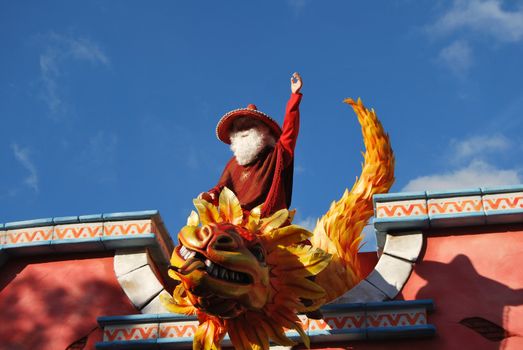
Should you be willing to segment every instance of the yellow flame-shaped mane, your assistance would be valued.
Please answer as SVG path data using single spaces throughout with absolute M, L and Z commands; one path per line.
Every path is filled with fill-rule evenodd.
M 355 101 L 349 98 L 343 101 L 352 106 L 357 116 L 362 129 L 363 138 L 366 150 L 361 174 L 350 191 L 346 190 L 340 200 L 332 203 L 330 209 L 317 223 L 311 241 L 314 246 L 332 254 L 332 260 L 328 267 L 317 276 L 315 281 L 322 286 L 326 287 L 327 297 L 327 302 L 339 297 L 361 280 L 359 264 L 357 257 L 362 238 L 361 233 L 365 225 L 373 214 L 372 196 L 376 193 L 387 193 L 394 181 L 394 158 L 389 139 L 377 117 L 375 111 L 365 108 L 361 100 Z

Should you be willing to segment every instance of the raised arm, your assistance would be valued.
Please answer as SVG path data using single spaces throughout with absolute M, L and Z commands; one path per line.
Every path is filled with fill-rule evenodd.
M 299 104 L 303 95 L 300 93 L 303 83 L 300 75 L 296 71 L 291 78 L 291 91 L 292 93 L 286 107 L 286 113 L 284 119 L 282 133 L 280 137 L 279 142 L 283 147 L 287 154 L 292 158 L 293 156 L 299 130 Z

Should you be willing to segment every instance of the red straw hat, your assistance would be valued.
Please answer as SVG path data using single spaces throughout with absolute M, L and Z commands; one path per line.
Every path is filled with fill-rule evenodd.
M 254 104 L 249 104 L 246 108 L 242 108 L 233 110 L 227 113 L 223 116 L 218 123 L 216 129 L 216 134 L 218 139 L 227 144 L 231 144 L 230 137 L 230 130 L 234 121 L 240 117 L 250 117 L 260 121 L 264 123 L 271 131 L 277 138 L 281 135 L 282 131 L 280 127 L 276 121 L 266 114 L 258 110 Z

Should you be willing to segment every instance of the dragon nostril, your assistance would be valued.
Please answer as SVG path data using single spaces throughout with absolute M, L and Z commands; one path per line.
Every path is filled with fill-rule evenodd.
M 212 232 L 210 228 L 207 226 L 202 227 L 197 233 L 198 238 L 202 241 L 206 241 L 208 238 L 212 236 Z
M 221 236 L 217 238 L 216 242 L 219 244 L 229 244 L 233 243 L 233 241 L 231 237 L 227 236 Z

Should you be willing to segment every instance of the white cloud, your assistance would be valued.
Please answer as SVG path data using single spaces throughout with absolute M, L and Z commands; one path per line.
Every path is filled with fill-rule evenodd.
M 473 160 L 466 166 L 452 171 L 431 175 L 419 177 L 410 181 L 401 191 L 440 190 L 460 189 L 473 187 L 511 185 L 523 183 L 522 178 L 519 172 L 515 169 L 500 169 L 493 165 L 481 160 Z
M 502 135 L 486 136 L 481 135 L 479 136 L 474 136 L 460 141 L 454 140 L 451 141 L 452 150 L 451 153 L 451 157 L 456 161 L 461 161 L 465 159 L 469 159 L 479 157 L 483 157 L 487 155 L 505 151 L 511 148 L 511 143 L 509 139 Z
M 65 63 L 71 60 L 82 61 L 86 61 L 92 64 L 101 64 L 107 66 L 110 62 L 108 58 L 97 44 L 85 38 L 75 38 L 68 36 L 64 36 L 54 33 L 52 33 L 43 37 L 45 47 L 43 53 L 39 56 L 40 72 L 42 84 L 41 98 L 47 105 L 51 113 L 52 117 L 57 118 L 67 112 L 67 105 L 63 99 L 60 92 L 59 81 L 63 73 Z
M 76 39 L 68 38 L 67 42 L 69 46 L 70 53 L 75 59 L 88 61 L 92 63 L 100 63 L 105 65 L 109 65 L 109 60 L 107 56 L 102 51 L 97 44 L 87 39 L 83 38 Z
M 302 12 L 308 1 L 309 0 L 287 0 L 287 2 L 291 8 L 295 15 L 299 15 Z
M 458 40 L 441 50 L 438 56 L 439 61 L 446 65 L 453 73 L 459 76 L 463 76 L 468 70 L 471 66 L 473 61 L 472 55 L 472 51 L 469 45 L 466 41 L 462 40 Z
M 15 159 L 30 173 L 24 180 L 25 184 L 36 192 L 40 191 L 39 190 L 39 184 L 38 173 L 36 167 L 32 161 L 29 156 L 29 149 L 25 148 L 21 148 L 18 144 L 14 143 L 16 144 L 12 144 L 12 148 Z
M 510 140 L 501 134 L 491 136 L 479 135 L 458 141 L 452 139 L 447 150 L 443 155 L 446 164 L 453 164 L 456 169 L 450 169 L 439 173 L 419 177 L 409 181 L 402 191 L 439 190 L 444 190 L 488 186 L 513 185 L 523 183 L 523 174 L 518 166 L 512 162 L 510 168 L 505 168 L 495 165 L 496 161 L 508 155 L 509 151 L 516 149 L 519 145 L 514 145 Z
M 429 32 L 440 34 L 448 34 L 460 30 L 465 30 L 488 35 L 502 42 L 516 42 L 523 39 L 523 6 L 520 5 L 516 10 L 511 11 L 504 8 L 502 0 L 454 0 L 451 8 L 437 20 L 434 24 L 429 27 Z

